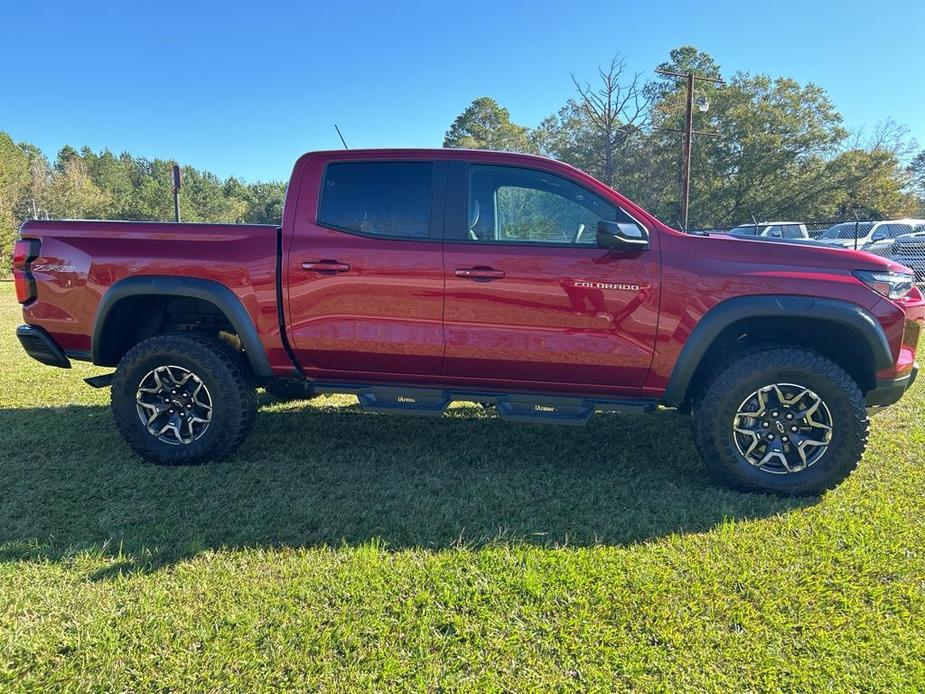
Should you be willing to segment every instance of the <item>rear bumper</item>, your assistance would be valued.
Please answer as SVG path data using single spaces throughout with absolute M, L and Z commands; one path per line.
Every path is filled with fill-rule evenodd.
M 901 399 L 905 393 L 912 385 L 915 381 L 918 373 L 918 366 L 916 363 L 910 373 L 902 378 L 886 380 L 879 380 L 875 388 L 867 393 L 866 399 L 868 407 L 875 407 L 892 405 Z
M 16 329 L 16 334 L 25 351 L 29 356 L 43 364 L 63 368 L 71 368 L 69 359 L 61 348 L 47 332 L 42 327 L 27 325 L 21 325 Z

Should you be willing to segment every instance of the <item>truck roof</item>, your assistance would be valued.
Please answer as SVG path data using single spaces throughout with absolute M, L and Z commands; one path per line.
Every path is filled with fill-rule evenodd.
M 319 150 L 308 152 L 302 156 L 322 155 L 326 156 L 351 155 L 375 157 L 399 155 L 404 156 L 419 156 L 423 158 L 468 158 L 473 155 L 490 157 L 500 155 L 532 160 L 561 162 L 541 155 L 510 151 L 454 148 L 362 148 L 352 149 Z

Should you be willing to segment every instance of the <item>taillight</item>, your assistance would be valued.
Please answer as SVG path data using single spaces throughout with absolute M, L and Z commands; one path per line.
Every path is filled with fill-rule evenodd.
M 36 283 L 31 271 L 31 264 L 39 255 L 40 242 L 35 239 L 20 239 L 15 242 L 13 257 L 13 272 L 16 295 L 19 303 L 24 304 L 33 300 L 37 297 Z

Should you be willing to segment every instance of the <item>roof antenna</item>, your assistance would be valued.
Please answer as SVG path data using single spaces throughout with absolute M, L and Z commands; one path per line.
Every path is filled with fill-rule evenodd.
M 341 141 L 344 147 L 344 149 L 349 149 L 339 128 L 337 124 L 335 123 L 334 122 L 334 126 Z

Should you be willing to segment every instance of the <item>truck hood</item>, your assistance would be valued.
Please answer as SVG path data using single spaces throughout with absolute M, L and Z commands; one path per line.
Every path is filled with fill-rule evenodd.
M 853 249 L 853 239 L 850 240 L 851 248 L 838 243 L 823 243 L 815 240 L 799 239 L 782 239 L 763 237 L 742 237 L 725 234 L 709 234 L 710 238 L 720 241 L 731 250 L 739 251 L 743 261 L 752 263 L 759 257 L 762 263 L 778 266 L 791 266 L 795 268 L 820 268 L 842 269 L 848 271 L 857 270 L 911 272 L 907 267 L 886 258 L 863 251 Z
M 855 241 L 852 237 L 849 239 L 820 239 L 815 242 L 823 245 L 854 249 Z M 865 237 L 858 237 L 857 244 L 858 248 L 862 248 L 869 240 Z
M 828 245 L 812 239 L 789 239 L 773 237 L 763 237 L 740 235 L 724 233 L 711 233 L 710 236 L 713 237 L 733 238 L 749 242 L 760 242 L 780 244 L 803 245 L 817 247 L 821 245 Z

